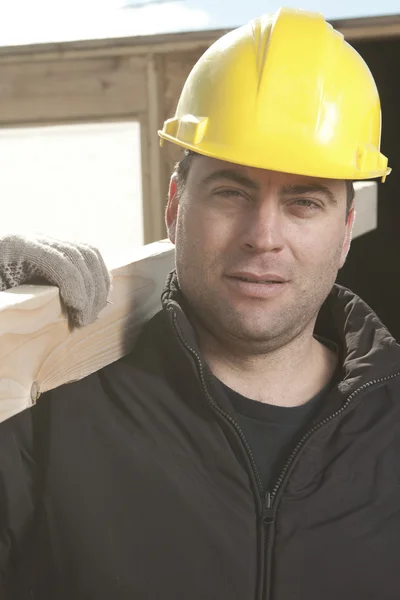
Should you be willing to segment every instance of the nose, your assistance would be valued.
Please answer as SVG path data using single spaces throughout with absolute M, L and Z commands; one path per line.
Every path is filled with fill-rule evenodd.
M 241 240 L 241 247 L 248 252 L 259 253 L 268 252 L 272 252 L 276 253 L 282 250 L 284 243 L 282 216 L 279 210 L 279 206 L 272 201 L 265 201 L 253 206 L 251 210 L 243 221 L 242 225 Z

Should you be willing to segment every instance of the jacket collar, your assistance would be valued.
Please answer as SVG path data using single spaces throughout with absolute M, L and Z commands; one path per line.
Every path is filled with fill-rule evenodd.
M 342 378 L 338 387 L 343 394 L 348 395 L 363 385 L 376 382 L 400 371 L 400 347 L 370 307 L 355 294 L 346 288 L 335 284 L 320 310 L 315 329 L 315 333 L 333 341 L 338 345 L 342 364 Z M 162 296 L 162 304 L 164 309 L 174 313 L 182 333 L 188 344 L 201 356 L 195 331 L 187 316 L 188 311 L 185 300 L 179 287 L 176 271 L 172 271 L 168 276 Z
M 388 377 L 400 370 L 400 347 L 372 309 L 358 296 L 348 289 L 339 285 L 335 284 L 320 311 L 315 328 L 315 332 L 336 342 L 340 349 L 342 360 L 343 374 L 340 386 L 343 392 L 348 393 L 364 384 Z

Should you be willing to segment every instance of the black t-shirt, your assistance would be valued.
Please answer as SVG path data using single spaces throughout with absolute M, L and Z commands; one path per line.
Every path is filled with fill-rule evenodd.
M 295 445 L 306 431 L 310 423 L 315 417 L 328 394 L 339 378 L 340 371 L 338 369 L 331 381 L 314 397 L 304 404 L 296 407 L 285 407 L 272 405 L 253 400 L 243 396 L 219 381 L 219 383 L 235 409 L 237 420 L 241 427 L 253 454 L 265 492 L 270 491 L 278 478 L 279 474 Z M 325 344 L 332 348 L 336 348 L 333 344 L 324 340 Z

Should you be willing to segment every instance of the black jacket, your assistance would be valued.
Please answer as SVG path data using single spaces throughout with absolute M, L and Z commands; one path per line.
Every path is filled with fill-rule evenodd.
M 300 440 L 267 496 L 261 492 L 251 454 L 228 400 L 217 395 L 197 347 L 195 335 L 183 311 L 172 276 L 163 297 L 163 310 L 145 326 L 132 354 L 89 377 L 45 394 L 34 408 L 10 419 L 0 426 L 0 569 L 11 600 L 400 600 L 400 348 L 374 314 L 356 295 L 336 285 L 320 312 L 316 331 L 338 343 L 343 353 L 343 378 L 325 403 L 322 413 Z

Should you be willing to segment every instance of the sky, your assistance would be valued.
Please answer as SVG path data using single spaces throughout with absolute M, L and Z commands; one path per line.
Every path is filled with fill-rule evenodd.
M 282 5 L 282 0 L 164 0 L 157 4 L 152 0 L 0 0 L 0 46 L 19 45 L 34 43 L 140 35 L 207 29 L 232 28 L 240 25 L 255 17 L 267 12 L 273 12 Z M 328 19 L 334 19 L 400 13 L 400 0 L 305 0 L 292 0 L 283 5 L 320 12 Z M 138 8 L 127 8 L 127 4 L 135 5 L 140 4 Z

